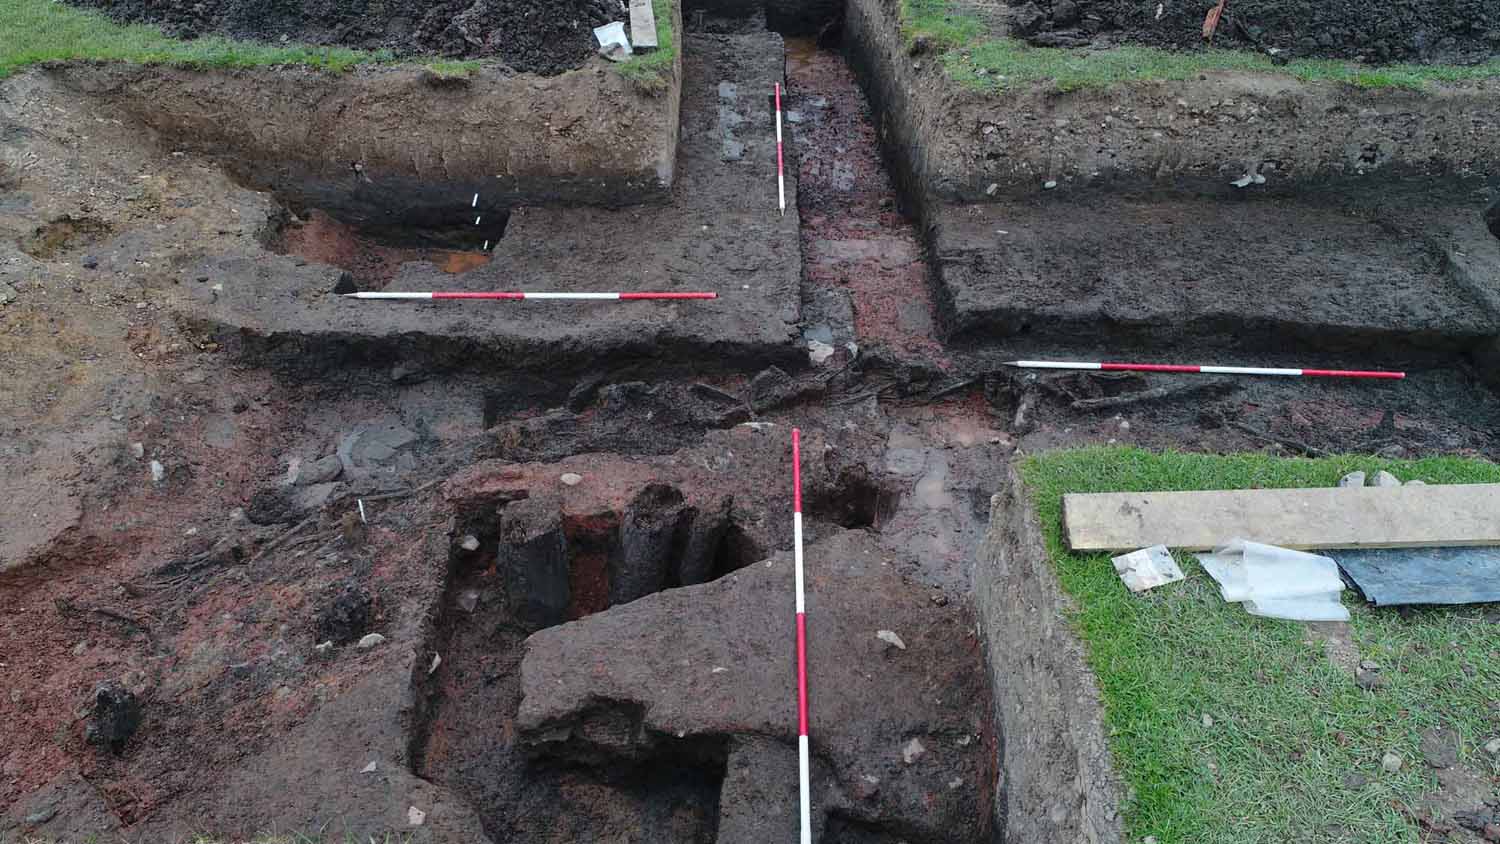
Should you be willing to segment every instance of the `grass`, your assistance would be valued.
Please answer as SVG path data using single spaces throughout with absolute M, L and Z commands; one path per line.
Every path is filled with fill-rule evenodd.
M 1208 47 L 1194 53 L 1131 45 L 1099 50 L 1032 47 L 1012 38 L 988 38 L 982 21 L 954 10 L 950 0 L 901 0 L 903 32 L 909 42 L 922 36 L 943 52 L 940 60 L 949 78 L 972 88 L 997 90 L 1026 83 L 1051 81 L 1061 92 L 1135 81 L 1188 79 L 1206 71 L 1233 70 L 1282 74 L 1302 80 L 1339 82 L 1366 88 L 1422 88 L 1434 82 L 1458 82 L 1500 77 L 1500 60 L 1469 66 L 1403 64 L 1375 66 L 1325 59 L 1300 59 L 1279 66 L 1264 54 Z
M 658 94 L 666 90 L 676 59 L 678 47 L 673 26 L 673 0 L 652 0 L 655 17 L 659 48 L 652 52 L 636 54 L 618 66 L 619 72 L 642 90 L 651 94 Z
M 74 8 L 52 0 L 0 0 L 0 79 L 32 64 L 54 60 L 84 59 L 204 67 L 245 67 L 285 64 L 302 65 L 340 72 L 362 63 L 394 61 L 390 53 L 293 44 L 276 45 L 237 41 L 220 37 L 208 37 L 185 41 L 168 38 L 157 27 L 118 24 L 95 12 Z
M 1293 841 L 1417 842 L 1418 830 L 1404 810 L 1435 785 L 1417 750 L 1421 731 L 1441 724 L 1461 733 L 1463 764 L 1492 776 L 1500 772 L 1478 747 L 1500 733 L 1500 710 L 1492 707 L 1500 680 L 1500 625 L 1483 619 L 1482 608 L 1432 609 L 1405 614 L 1374 610 L 1347 593 L 1351 635 L 1361 657 L 1378 662 L 1389 686 L 1375 691 L 1362 690 L 1307 637 L 1302 624 L 1257 618 L 1219 598 L 1216 586 L 1189 555 L 1177 555 L 1188 579 L 1136 596 L 1124 589 L 1105 554 L 1077 555 L 1065 551 L 1060 532 L 1061 495 L 1069 492 L 1330 486 L 1347 471 L 1387 469 L 1401 478 L 1440 483 L 1500 482 L 1500 466 L 1480 461 L 1442 458 L 1402 463 L 1354 456 L 1314 460 L 1148 453 L 1137 449 L 1096 448 L 1031 457 L 1022 465 L 1060 581 L 1079 607 L 1071 620 L 1083 638 L 1103 695 L 1106 723 L 1117 768 L 1130 788 L 1124 818 L 1132 842 L 1153 835 L 1160 844 L 1252 844 Z M 1397 751 L 1407 762 L 1397 774 L 1383 773 L 1379 762 L 1386 751 Z M 1369 778 L 1363 788 L 1346 787 L 1344 778 L 1353 772 Z

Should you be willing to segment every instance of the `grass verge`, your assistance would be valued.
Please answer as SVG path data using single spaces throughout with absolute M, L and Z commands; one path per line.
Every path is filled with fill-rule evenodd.
M 659 48 L 649 53 L 636 54 L 618 66 L 619 72 L 643 91 L 653 95 L 662 93 L 667 89 L 678 51 L 673 21 L 673 0 L 652 0 L 655 17 Z
M 1159 843 L 1236 844 L 1296 841 L 1417 842 L 1419 830 L 1410 813 L 1435 782 L 1419 751 L 1420 734 L 1431 727 L 1450 727 L 1462 736 L 1461 764 L 1491 778 L 1500 773 L 1498 763 L 1479 748 L 1500 733 L 1500 629 L 1491 606 L 1400 612 L 1372 609 L 1347 592 L 1350 637 L 1361 658 L 1375 661 L 1389 685 L 1369 692 L 1357 686 L 1349 672 L 1334 665 L 1302 624 L 1258 618 L 1221 600 L 1215 585 L 1189 555 L 1177 556 L 1189 579 L 1137 596 L 1122 587 L 1106 555 L 1067 553 L 1060 532 L 1061 495 L 1082 492 L 1331 486 L 1347 471 L 1387 469 L 1401 478 L 1438 483 L 1500 482 L 1500 465 L 1448 458 L 1401 462 L 1355 457 L 1314 460 L 1148 453 L 1137 449 L 1095 448 L 1031 457 L 1022 465 L 1062 587 L 1078 604 L 1072 621 L 1084 641 L 1103 696 L 1107 730 L 1118 770 L 1131 790 L 1124 816 L 1132 842 L 1152 835 Z M 1383 772 L 1380 759 L 1391 750 L 1406 760 L 1397 774 Z
M 118 24 L 95 12 L 74 8 L 52 0 L 0 0 L 0 79 L 26 66 L 46 61 L 75 59 L 128 61 L 136 63 L 210 67 L 245 67 L 282 64 L 292 64 L 339 71 L 364 63 L 394 61 L 390 53 L 293 44 L 273 45 L 211 37 L 185 41 L 169 38 L 154 26 Z
M 950 0 L 901 0 L 902 31 L 909 42 L 921 37 L 943 52 L 940 60 L 949 78 L 972 88 L 998 90 L 1026 83 L 1051 81 L 1061 92 L 1133 81 L 1188 79 L 1206 71 L 1235 70 L 1285 75 L 1306 81 L 1331 81 L 1369 88 L 1400 88 L 1419 89 L 1433 83 L 1500 78 L 1500 60 L 1471 66 L 1400 64 L 1373 66 L 1331 59 L 1299 59 L 1278 66 L 1264 54 L 1208 47 L 1193 52 L 1129 45 L 1104 49 L 1036 48 L 1011 38 L 988 38 L 984 24 L 976 18 L 955 11 Z

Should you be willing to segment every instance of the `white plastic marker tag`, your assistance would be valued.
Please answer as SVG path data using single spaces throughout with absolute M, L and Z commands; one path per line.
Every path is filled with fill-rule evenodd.
M 1184 575 L 1166 547 L 1162 545 L 1157 545 L 1112 558 L 1113 566 L 1127 587 L 1134 592 L 1141 592 L 1162 585 L 1184 579 Z

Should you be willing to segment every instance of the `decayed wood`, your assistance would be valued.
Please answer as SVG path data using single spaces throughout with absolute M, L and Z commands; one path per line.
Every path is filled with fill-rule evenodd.
M 1208 550 L 1235 537 L 1296 549 L 1370 548 L 1500 545 L 1500 484 L 1179 492 L 1075 494 L 1063 496 L 1064 529 L 1070 549 L 1082 551 L 1126 551 L 1158 544 L 1185 550 Z

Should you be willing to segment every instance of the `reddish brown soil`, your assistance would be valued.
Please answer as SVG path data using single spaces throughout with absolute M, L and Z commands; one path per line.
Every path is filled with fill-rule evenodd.
M 915 226 L 896 209 L 894 187 L 882 163 L 878 141 L 866 101 L 846 63 L 837 52 L 819 49 L 813 39 L 788 39 L 788 109 L 801 119 L 791 125 L 798 176 L 798 205 L 802 217 L 801 238 L 804 257 L 804 283 L 846 289 L 853 298 L 855 332 L 861 344 L 883 344 L 898 352 L 930 358 L 946 368 L 950 364 L 935 336 L 936 315 Z
M 359 235 L 355 230 L 322 211 L 314 209 L 308 212 L 306 221 L 288 226 L 273 245 L 280 253 L 299 256 L 310 262 L 329 264 L 348 270 L 363 289 L 382 288 L 396 276 L 403 264 L 418 261 L 430 262 L 446 273 L 459 274 L 490 263 L 490 254 L 485 252 L 392 247 Z

